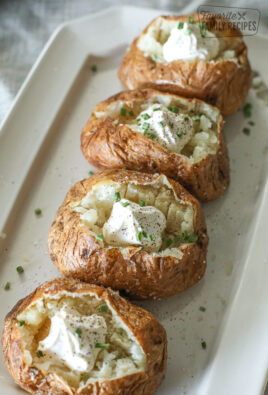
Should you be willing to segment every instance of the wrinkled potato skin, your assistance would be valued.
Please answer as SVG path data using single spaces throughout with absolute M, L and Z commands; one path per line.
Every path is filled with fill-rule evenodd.
M 104 112 L 113 101 L 121 100 L 130 102 L 134 99 L 141 99 L 145 101 L 157 95 L 169 95 L 166 93 L 150 89 L 137 90 L 121 92 L 98 104 L 95 108 L 81 135 L 81 149 L 86 159 L 94 166 L 99 169 L 126 168 L 149 173 L 161 173 L 178 181 L 201 201 L 209 201 L 214 200 L 221 196 L 226 190 L 230 182 L 229 169 L 229 159 L 225 140 L 222 132 L 223 122 L 221 117 L 218 125 L 219 139 L 218 149 L 216 154 L 209 154 L 199 162 L 191 164 L 186 157 L 178 154 L 168 152 L 155 142 L 140 133 L 132 131 L 127 125 L 119 125 L 114 123 L 114 118 L 110 116 L 96 117 L 94 112 Z M 190 103 L 192 100 L 199 101 L 195 99 L 189 99 Z
M 5 364 L 10 374 L 19 386 L 33 394 L 74 395 L 141 395 L 146 394 L 150 395 L 154 394 L 164 377 L 166 369 L 167 353 L 167 342 L 165 329 L 160 324 L 150 313 L 132 304 L 111 290 L 85 283 L 76 280 L 59 278 L 45 283 L 39 287 L 31 294 L 18 302 L 6 317 L 2 338 L 2 345 Z M 55 374 L 43 372 L 35 367 L 27 365 L 23 356 L 22 341 L 17 324 L 17 317 L 24 309 L 43 295 L 54 295 L 65 290 L 68 292 L 81 293 L 93 293 L 97 296 L 107 301 L 117 313 L 137 339 L 142 347 L 146 355 L 148 368 L 147 372 L 140 372 L 117 379 L 100 381 L 94 382 L 77 390 L 69 386 L 65 383 Z
M 198 98 L 218 107 L 224 116 L 231 114 L 238 110 L 244 102 L 251 84 L 252 77 L 252 73 L 249 61 L 247 55 L 247 48 L 242 38 L 241 32 L 235 27 L 231 31 L 226 24 L 231 22 L 224 19 L 226 25 L 222 33 L 226 38 L 228 42 L 228 48 L 238 43 L 236 50 L 236 56 L 239 60 L 239 65 L 232 61 L 205 62 L 197 61 L 191 62 L 182 60 L 162 63 L 156 63 L 149 57 L 144 56 L 143 52 L 137 47 L 137 42 L 139 37 L 135 39 L 127 51 L 124 56 L 118 72 L 118 76 L 124 86 L 129 89 L 146 88 L 152 88 L 169 92 L 188 97 Z M 187 22 L 188 15 L 181 16 L 162 16 L 167 20 L 175 20 Z M 199 14 L 193 14 L 194 22 L 199 22 L 201 17 Z M 215 17 L 211 16 L 208 21 L 212 23 L 216 21 Z M 141 35 L 145 35 L 153 21 L 146 28 Z
M 197 242 L 179 247 L 183 254 L 182 258 L 177 258 L 170 256 L 153 256 L 146 252 L 135 247 L 130 247 L 127 254 L 122 254 L 120 248 L 115 247 L 107 249 L 103 248 L 92 232 L 85 226 L 80 224 L 80 214 L 72 210 L 69 203 L 80 201 L 98 181 L 111 180 L 118 182 L 125 182 L 125 177 L 142 185 L 155 180 L 161 176 L 121 170 L 112 170 L 97 174 L 74 185 L 67 194 L 64 201 L 58 210 L 49 232 L 48 241 L 48 247 L 51 259 L 62 274 L 88 282 L 112 288 L 118 290 L 123 290 L 133 297 L 140 299 L 153 299 L 167 297 L 179 293 L 198 282 L 204 276 L 206 265 L 206 256 L 208 240 L 204 215 L 199 202 L 179 184 L 173 180 L 169 179 L 170 184 L 177 197 L 193 205 L 195 214 L 194 225 L 194 231 L 198 238 Z

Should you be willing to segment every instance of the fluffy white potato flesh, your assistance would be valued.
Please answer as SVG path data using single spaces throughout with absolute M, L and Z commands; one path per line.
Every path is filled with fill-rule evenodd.
M 24 356 L 27 363 L 48 373 L 54 372 L 69 385 L 75 388 L 79 388 L 91 381 L 116 379 L 125 375 L 137 372 L 146 371 L 147 367 L 145 354 L 137 339 L 113 309 L 104 301 L 98 298 L 93 294 L 77 294 L 62 292 L 54 296 L 44 296 L 29 306 L 17 317 L 19 330 L 23 340 Z

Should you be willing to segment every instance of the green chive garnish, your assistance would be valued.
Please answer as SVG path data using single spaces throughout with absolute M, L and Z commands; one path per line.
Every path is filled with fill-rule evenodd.
M 184 115 L 184 120 L 189 120 L 189 115 L 187 114 Z
M 105 304 L 104 304 L 100 306 L 99 305 L 98 311 L 101 312 L 107 312 L 108 308 L 109 307 Z
M 111 344 L 100 343 L 96 343 L 95 346 L 95 348 L 98 348 L 109 349 L 110 345 Z
M 255 122 L 251 121 L 250 121 L 247 123 L 251 126 L 254 126 L 255 124 Z
M 140 231 L 136 233 L 136 239 L 139 241 L 141 241 L 142 235 L 142 231 L 141 233 Z
M 174 239 L 174 243 L 176 243 L 180 241 L 180 236 L 176 236 Z
M 124 331 L 121 327 L 119 331 L 119 332 L 122 337 L 124 333 Z
M 4 287 L 4 290 L 9 290 L 11 285 L 10 282 L 7 282 Z
M 246 103 L 244 107 L 243 108 L 243 112 L 245 117 L 251 117 L 252 113 L 252 104 L 250 103 Z
M 130 205 L 130 203 L 129 202 L 125 202 L 121 204 L 123 205 L 121 206 L 126 207 Z
M 39 349 L 36 353 L 37 357 L 39 358 L 44 356 L 43 352 L 40 350 Z
M 120 110 L 120 115 L 125 116 L 126 116 L 127 112 L 127 110 L 126 109 L 122 107 Z
M 35 215 L 41 215 L 42 211 L 40 208 L 36 208 L 34 212 L 35 212 Z
M 189 236 L 187 231 L 183 231 L 182 234 L 182 238 L 186 241 L 188 241 Z
M 151 58 L 152 58 L 153 61 L 156 61 L 157 59 L 157 54 L 152 54 Z
M 156 134 L 152 133 L 147 134 L 149 135 L 149 138 L 154 139 L 156 138 Z
M 177 28 L 181 30 L 182 28 L 183 30 L 184 22 L 179 22 L 177 26 Z
M 203 312 L 207 311 L 205 310 L 207 309 L 203 306 L 200 306 L 199 310 Z
M 88 172 L 89 176 L 95 175 L 94 174 L 94 172 L 90 171 L 89 170 L 89 174 Z
M 159 111 L 160 109 L 160 107 L 156 107 L 158 108 L 154 108 L 153 111 Z
M 142 127 L 144 131 L 143 133 L 145 136 L 147 132 L 150 126 L 151 125 L 147 122 L 143 123 Z
M 130 116 L 134 116 L 134 112 L 131 110 L 130 109 L 129 114 Z
M 158 122 L 159 126 L 164 127 L 164 125 L 162 121 Z
M 197 241 L 198 237 L 197 235 L 193 234 L 192 234 L 188 237 L 188 241 L 191 243 L 193 243 Z
M 243 128 L 243 133 L 248 136 L 250 135 L 250 129 L 248 128 Z
M 80 338 L 82 334 L 82 330 L 79 328 L 77 328 L 75 332 L 76 335 Z
M 24 271 L 23 267 L 22 266 L 18 266 L 16 269 L 19 274 L 23 273 Z
M 150 117 L 151 116 L 147 113 L 144 114 L 140 116 L 145 120 L 148 120 Z
M 139 202 L 139 205 L 142 207 L 146 206 L 146 202 L 145 201 L 141 199 Z
M 96 65 L 92 65 L 91 67 L 91 71 L 96 72 L 97 70 L 97 66 Z
M 119 202 L 121 200 L 121 196 L 119 192 L 115 192 L 114 196 L 114 200 L 115 202 Z
M 192 15 L 189 15 L 188 18 L 188 23 L 190 24 L 194 24 L 194 19 Z
M 148 234 L 148 237 L 151 242 L 153 239 L 151 234 Z
M 88 380 L 89 379 L 89 375 L 87 374 L 83 374 L 82 376 L 81 374 L 81 379 L 84 380 Z
M 206 349 L 207 345 L 205 341 L 202 341 L 201 344 L 202 348 L 205 349 Z
M 103 241 L 103 236 L 101 235 L 96 235 L 97 240 L 101 241 L 102 243 Z
M 176 105 L 172 106 L 168 106 L 168 110 L 174 112 L 172 113 L 178 114 L 179 112 L 179 110 L 178 106 L 174 106 Z
M 118 356 L 118 360 L 119 359 L 123 358 L 123 353 L 121 351 Z
M 20 326 L 24 326 L 25 324 L 25 320 L 21 320 L 19 324 Z
M 168 247 L 172 244 L 173 240 L 170 238 L 166 240 L 166 246 Z
M 179 131 L 177 134 L 177 135 L 180 139 L 183 135 L 183 131 Z
M 200 121 L 200 115 L 194 115 L 192 118 L 193 121 L 198 122 Z

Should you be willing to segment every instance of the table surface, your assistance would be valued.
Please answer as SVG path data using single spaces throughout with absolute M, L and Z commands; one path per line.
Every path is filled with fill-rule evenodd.
M 203 4 L 218 5 L 229 7 L 241 7 L 258 9 L 261 13 L 261 18 L 258 33 L 268 35 L 268 0 L 222 0 L 218 2 L 214 0 L 207 0 L 207 2 L 200 0 L 188 1 L 190 0 L 150 0 L 125 0 L 121 1 L 115 0 L 24 0 L 0 0 L 0 122 L 4 119 L 18 91 L 24 80 L 45 44 L 58 25 L 69 20 L 105 9 L 105 8 L 117 5 L 131 5 L 156 8 L 171 13 L 173 12 L 190 13 L 197 11 L 198 6 Z M 265 394 L 268 395 L 268 387 Z

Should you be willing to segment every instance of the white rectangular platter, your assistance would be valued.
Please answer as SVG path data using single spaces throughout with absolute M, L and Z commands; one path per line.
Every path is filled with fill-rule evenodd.
M 132 7 L 118 7 L 65 24 L 53 35 L 24 84 L 1 130 L 0 139 L 0 258 L 0 330 L 5 315 L 18 300 L 30 292 L 39 284 L 59 274 L 49 259 L 46 244 L 48 230 L 57 209 L 69 188 L 74 182 L 87 177 L 90 167 L 80 152 L 80 132 L 90 115 L 95 103 L 123 89 L 117 77 L 117 69 L 124 52 L 131 41 L 159 11 Z M 157 393 L 168 395 L 182 394 L 201 395 L 257 395 L 263 393 L 266 383 L 268 360 L 268 190 L 267 183 L 268 157 L 268 110 L 251 90 L 248 99 L 253 105 L 253 117 L 256 126 L 251 127 L 251 136 L 242 134 L 243 127 L 248 126 L 241 110 L 226 119 L 224 130 L 228 144 L 231 166 L 231 185 L 226 194 L 217 201 L 204 205 L 210 239 L 207 274 L 204 279 L 197 285 L 180 295 L 161 301 L 138 303 L 156 315 L 167 330 L 169 359 L 166 378 Z M 247 38 L 250 60 L 254 69 L 259 71 L 267 83 L 268 39 L 255 36 Z M 0 355 L 0 387 L 4 395 L 14 395 L 22 392 L 13 382 L 6 370 Z M 42 216 L 36 218 L 34 211 L 37 207 L 42 209 Z M 19 276 L 15 269 L 21 264 L 25 272 Z M 9 292 L 2 289 L 8 280 L 12 284 Z M 99 70 L 95 73 L 90 70 L 94 63 Z M 203 339 L 208 346 L 205 350 L 200 346 Z M 206 312 L 199 311 L 200 306 L 205 306 Z

